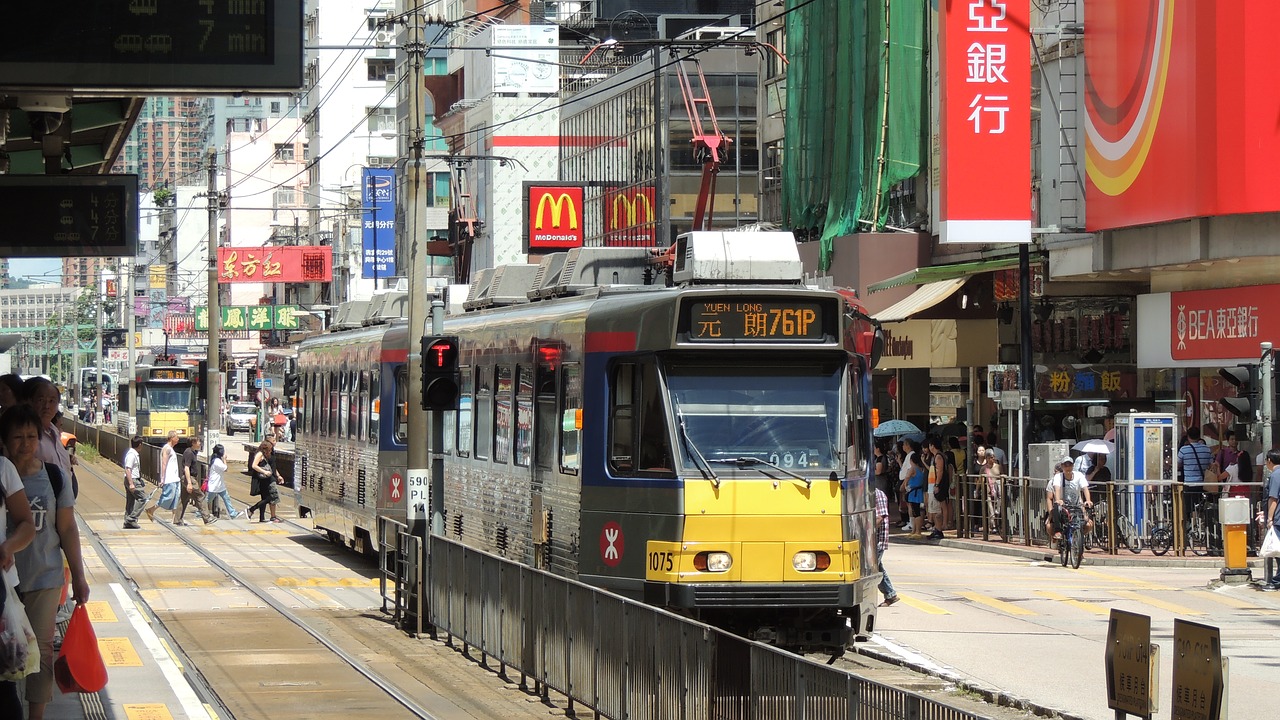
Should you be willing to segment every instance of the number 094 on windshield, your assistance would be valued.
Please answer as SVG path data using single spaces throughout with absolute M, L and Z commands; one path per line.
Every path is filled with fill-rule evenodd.
M 825 337 L 822 306 L 819 302 L 779 302 L 731 299 L 725 300 L 691 302 L 688 306 L 688 336 L 690 340 L 704 342 L 729 341 L 822 341 Z

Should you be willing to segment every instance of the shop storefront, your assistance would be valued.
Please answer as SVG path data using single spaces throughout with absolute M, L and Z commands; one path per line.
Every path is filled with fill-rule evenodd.
M 885 350 L 875 376 L 876 404 L 882 419 L 897 418 L 908 420 L 922 429 L 955 428 L 967 420 L 966 406 L 977 398 L 979 371 L 995 360 L 998 346 L 996 320 L 929 319 L 884 323 Z

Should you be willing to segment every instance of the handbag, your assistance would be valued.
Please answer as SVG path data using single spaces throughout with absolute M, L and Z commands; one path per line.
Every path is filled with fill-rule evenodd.
M 0 681 L 12 681 L 21 679 L 39 671 L 40 653 L 38 642 L 23 605 L 16 591 L 6 576 L 3 582 L 4 588 L 3 609 L 0 613 Z
M 107 673 L 93 628 L 84 604 L 77 604 L 68 623 L 54 668 L 54 677 L 62 693 L 93 693 L 102 689 L 107 684 Z
M 1268 530 L 1259 552 L 1259 556 L 1263 558 L 1280 558 L 1280 536 L 1274 523 Z

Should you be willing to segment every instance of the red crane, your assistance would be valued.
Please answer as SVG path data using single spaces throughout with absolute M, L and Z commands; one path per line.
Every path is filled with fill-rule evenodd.
M 706 80 L 699 61 L 693 56 L 680 56 L 673 51 L 683 99 L 692 130 L 692 142 L 695 160 L 702 161 L 702 174 L 698 198 L 694 211 L 693 231 L 710 230 L 714 207 L 716 177 L 720 169 L 723 154 L 731 141 L 720 130 Z M 700 94 L 695 95 L 694 79 Z

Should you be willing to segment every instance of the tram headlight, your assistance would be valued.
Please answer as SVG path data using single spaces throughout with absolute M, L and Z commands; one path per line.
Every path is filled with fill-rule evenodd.
M 730 554 L 725 552 L 701 552 L 695 555 L 694 562 L 694 568 L 701 572 L 714 572 L 719 573 L 728 571 L 732 566 L 732 558 Z
M 823 571 L 830 567 L 830 557 L 826 552 L 814 551 L 803 551 L 795 554 L 792 560 L 794 570 L 801 572 L 808 572 Z

